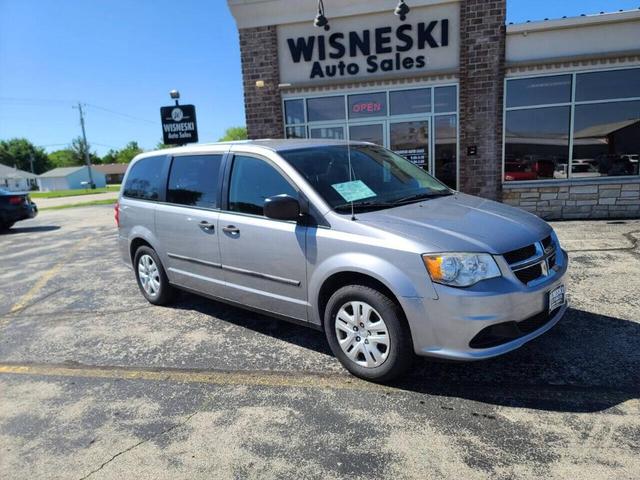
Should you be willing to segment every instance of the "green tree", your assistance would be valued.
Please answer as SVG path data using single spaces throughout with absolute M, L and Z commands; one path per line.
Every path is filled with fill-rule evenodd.
M 157 150 L 171 148 L 175 146 L 173 145 L 164 144 L 162 141 L 159 141 L 156 145 L 155 149 Z
M 115 163 L 128 163 L 138 154 L 143 152 L 136 141 L 131 141 L 125 145 L 122 149 L 116 150 L 111 148 L 102 158 L 102 163 L 106 164 Z
M 48 156 L 51 164 L 53 168 L 66 167 L 78 165 L 78 159 L 75 152 L 68 148 L 50 152 Z
M 118 151 L 116 158 L 116 163 L 129 163 L 137 155 L 143 152 L 136 141 L 130 141 L 125 147 Z
M 219 141 L 226 141 L 243 140 L 248 138 L 247 133 L 247 128 L 243 126 L 241 127 L 230 127 L 226 129 L 224 136 L 219 139 Z
M 89 143 L 85 143 L 82 137 L 77 137 L 73 139 L 71 144 L 69 148 L 73 153 L 75 159 L 73 165 L 85 165 L 85 150 L 89 152 L 90 160 L 92 164 L 101 163 L 101 159 L 97 155 L 96 153 L 90 151 L 91 147 Z
M 44 172 L 50 169 L 50 165 L 48 157 L 45 151 L 40 147 L 35 146 L 28 140 L 24 138 L 12 138 L 14 139 L 0 141 L 0 163 L 12 167 L 16 167 L 19 169 L 30 172 L 31 170 L 31 159 L 33 159 L 33 169 L 34 173 L 39 174 Z

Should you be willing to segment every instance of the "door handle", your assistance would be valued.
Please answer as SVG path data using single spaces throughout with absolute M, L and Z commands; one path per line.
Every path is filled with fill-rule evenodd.
M 215 230 L 215 225 L 206 221 L 202 221 L 198 224 L 200 228 L 207 231 L 212 232 Z
M 229 226 L 223 227 L 223 231 L 226 233 L 235 234 L 237 234 L 241 231 L 236 226 L 232 225 L 227 225 Z

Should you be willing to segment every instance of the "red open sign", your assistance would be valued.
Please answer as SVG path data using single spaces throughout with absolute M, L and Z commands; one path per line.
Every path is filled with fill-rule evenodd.
M 352 105 L 352 113 L 370 112 L 369 113 L 379 112 L 382 110 L 383 106 L 380 102 L 360 102 Z

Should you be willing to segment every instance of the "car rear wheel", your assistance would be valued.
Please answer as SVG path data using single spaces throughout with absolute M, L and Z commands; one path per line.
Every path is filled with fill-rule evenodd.
M 334 354 L 348 371 L 356 376 L 368 380 L 379 382 L 389 381 L 403 374 L 410 366 L 414 356 L 411 338 L 400 307 L 385 294 L 373 288 L 362 285 L 348 285 L 337 290 L 330 298 L 325 311 L 325 333 L 329 344 Z
M 169 283 L 164 269 L 160 261 L 156 252 L 151 248 L 147 246 L 142 246 L 136 250 L 134 261 L 134 268 L 138 285 L 143 296 L 151 303 L 155 305 L 166 305 L 172 301 L 175 294 L 175 290 Z
M 13 226 L 15 222 L 3 222 L 1 223 L 0 224 L 0 231 L 7 230 L 8 230 Z

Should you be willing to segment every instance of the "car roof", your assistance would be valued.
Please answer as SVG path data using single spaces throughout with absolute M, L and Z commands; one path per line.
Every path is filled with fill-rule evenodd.
M 317 139 L 259 139 L 257 140 L 243 140 L 226 142 L 204 143 L 176 147 L 146 152 L 140 155 L 140 158 L 160 153 L 168 155 L 173 155 L 189 153 L 199 153 L 207 151 L 213 148 L 222 147 L 229 149 L 240 146 L 260 147 L 277 152 L 306 148 L 316 148 L 326 146 L 338 146 L 353 145 L 372 145 L 371 143 L 339 140 Z

